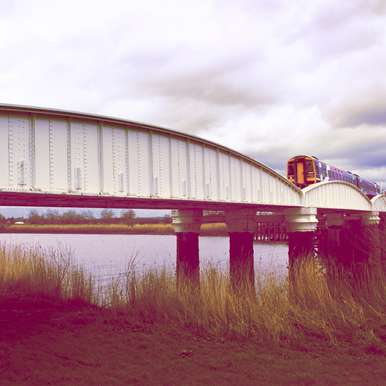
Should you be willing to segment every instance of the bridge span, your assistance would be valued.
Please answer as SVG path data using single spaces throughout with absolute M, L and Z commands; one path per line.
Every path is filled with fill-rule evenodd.
M 0 105 L 0 160 L 2 167 L 0 178 L 0 206 L 82 207 L 95 208 L 146 208 L 173 209 L 173 222 L 177 235 L 177 271 L 186 276 L 198 277 L 198 236 L 201 223 L 205 222 L 204 210 L 222 211 L 230 236 L 230 268 L 235 280 L 251 280 L 253 273 L 253 235 L 258 220 L 268 215 L 278 216 L 286 223 L 289 234 L 290 261 L 300 254 L 309 253 L 313 236 L 321 219 L 329 226 L 334 227 L 358 218 L 364 226 L 378 226 L 386 211 L 386 199 L 384 195 L 370 199 L 353 185 L 343 182 L 325 182 L 313 185 L 301 190 L 275 171 L 255 160 L 228 148 L 197 137 L 156 126 L 121 119 L 67 111 L 14 105 Z

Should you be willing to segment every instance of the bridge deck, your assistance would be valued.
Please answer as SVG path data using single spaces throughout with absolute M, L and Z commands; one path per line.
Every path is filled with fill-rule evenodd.
M 166 209 L 193 208 L 218 209 L 250 207 L 260 210 L 300 206 L 330 209 L 368 211 L 386 211 L 386 200 L 380 199 L 372 202 L 354 187 L 344 183 L 321 183 L 302 191 L 278 173 L 263 164 L 233 150 L 203 139 L 155 126 L 108 117 L 49 109 L 20 106 L 0 105 L 0 161 L 3 171 L 0 175 L 0 205 L 25 206 L 36 206 L 136 208 L 158 208 Z

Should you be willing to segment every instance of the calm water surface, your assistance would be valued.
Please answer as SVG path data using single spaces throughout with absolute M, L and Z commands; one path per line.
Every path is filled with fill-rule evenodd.
M 176 242 L 175 236 L 171 235 L 101 235 L 57 234 L 0 234 L 0 243 L 9 245 L 40 246 L 47 248 L 58 248 L 71 251 L 74 262 L 81 265 L 101 279 L 113 277 L 125 271 L 130 260 L 135 258 L 135 269 L 139 271 L 163 267 L 174 272 L 175 266 Z M 255 267 L 257 273 L 273 273 L 281 277 L 286 275 L 287 269 L 287 258 L 288 248 L 287 244 L 254 243 Z M 201 266 L 214 265 L 221 269 L 227 269 L 229 256 L 229 241 L 227 237 L 200 237 L 200 258 Z

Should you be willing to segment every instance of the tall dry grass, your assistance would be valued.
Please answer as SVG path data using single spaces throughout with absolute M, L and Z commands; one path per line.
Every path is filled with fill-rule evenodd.
M 331 281 L 327 276 L 324 268 L 318 259 L 305 260 L 295 268 L 296 281 L 292 283 L 269 276 L 257 278 L 255 290 L 245 288 L 234 290 L 226 273 L 212 267 L 203 270 L 199 288 L 179 285 L 177 290 L 175 275 L 164 269 L 138 274 L 133 265 L 128 267 L 125 278 L 115 279 L 101 292 L 92 277 L 72 265 L 68 254 L 55 250 L 48 251 L 43 249 L 0 246 L 0 301 L 10 295 L 39 294 L 66 299 L 75 298 L 106 308 L 135 319 L 137 323 L 163 323 L 187 326 L 199 332 L 213 334 L 220 337 L 235 336 L 251 337 L 261 341 L 294 341 L 312 336 L 333 342 L 341 340 L 364 340 L 374 343 L 381 342 L 382 334 L 386 336 L 386 283 L 383 273 L 373 277 L 368 285 L 356 288 L 342 275 L 339 280 Z
M 72 264 L 71 252 L 61 249 L 44 249 L 38 246 L 34 247 L 12 246 L 0 245 L 0 302 L 10 297 L 40 295 L 63 299 L 76 299 L 88 302 L 96 302 L 98 293 L 94 278 L 90 275 L 86 274 L 83 269 Z
M 309 259 L 304 261 L 295 268 L 296 281 L 293 283 L 270 276 L 259 278 L 255 291 L 245 288 L 234 291 L 227 274 L 214 268 L 209 267 L 201 273 L 200 287 L 195 289 L 188 285 L 177 290 L 175 276 L 164 270 L 148 272 L 138 277 L 133 270 L 125 278 L 111 286 L 105 305 L 114 309 L 124 310 L 139 321 L 150 322 L 182 323 L 201 331 L 219 336 L 243 336 L 272 341 L 292 340 L 312 336 L 335 342 L 341 339 L 350 340 L 355 339 L 378 340 L 376 330 L 381 333 L 386 326 L 386 283 L 383 276 L 379 275 L 367 286 L 353 288 L 352 283 L 342 275 L 335 283 L 328 279 L 319 259 Z

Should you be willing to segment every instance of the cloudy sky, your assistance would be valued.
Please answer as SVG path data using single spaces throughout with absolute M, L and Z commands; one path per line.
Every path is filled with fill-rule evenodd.
M 115 116 L 160 125 L 215 141 L 249 155 L 282 173 L 289 157 L 298 154 L 311 154 L 366 177 L 386 184 L 386 0 L 316 0 L 282 1 L 278 0 L 198 1 L 115 1 L 0 0 L 0 103 L 24 104 L 75 110 Z

